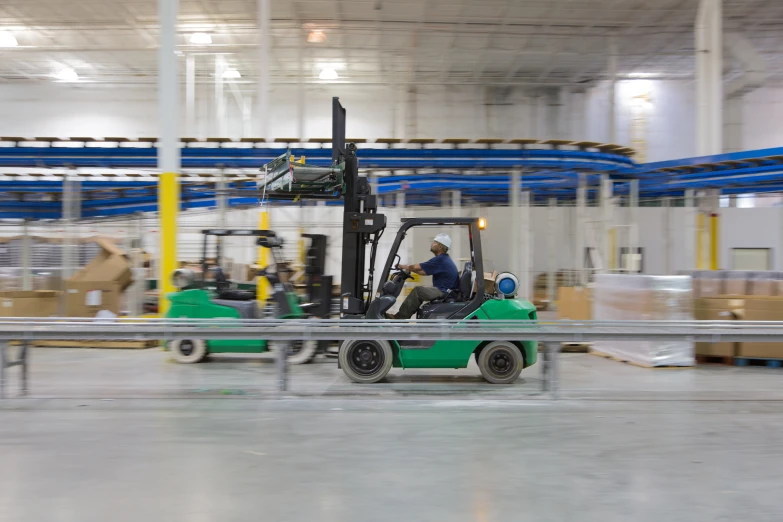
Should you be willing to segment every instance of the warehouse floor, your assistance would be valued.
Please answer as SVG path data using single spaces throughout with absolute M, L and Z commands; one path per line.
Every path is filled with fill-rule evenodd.
M 31 398 L 0 403 L 0 521 L 52 520 L 88 522 L 154 520 L 182 521 L 315 520 L 348 522 L 416 520 L 431 521 L 579 520 L 584 521 L 779 521 L 783 515 L 779 494 L 783 481 L 775 464 L 783 458 L 783 396 L 780 369 L 713 367 L 690 370 L 646 370 L 583 354 L 563 356 L 562 373 L 565 400 L 549 401 L 540 394 L 540 369 L 532 367 L 518 385 L 497 389 L 478 380 L 476 368 L 424 378 L 428 372 L 400 372 L 380 387 L 354 387 L 328 362 L 292 368 L 290 396 L 273 399 L 273 364 L 222 357 L 198 366 L 173 365 L 165 352 L 36 349 L 32 353 Z M 11 392 L 15 392 L 16 370 L 11 370 Z
M 30 391 L 33 398 L 187 398 L 231 395 L 276 396 L 276 367 L 270 355 L 248 356 L 216 355 L 204 363 L 193 365 L 176 364 L 165 351 L 158 350 L 109 350 L 37 348 L 31 351 Z M 586 354 L 564 354 L 560 356 L 562 397 L 584 399 L 757 399 L 761 393 L 767 399 L 783 399 L 783 369 L 711 365 L 690 369 L 644 369 Z M 469 399 L 481 398 L 526 399 L 547 398 L 542 393 L 541 362 L 523 371 L 519 380 L 512 386 L 491 386 L 482 379 L 474 360 L 465 370 L 392 370 L 386 382 L 373 385 L 357 385 L 350 382 L 336 366 L 336 359 L 319 359 L 317 363 L 289 367 L 289 396 L 383 397 L 388 398 L 445 396 Z M 9 371 L 9 393 L 16 394 L 18 372 L 16 368 Z

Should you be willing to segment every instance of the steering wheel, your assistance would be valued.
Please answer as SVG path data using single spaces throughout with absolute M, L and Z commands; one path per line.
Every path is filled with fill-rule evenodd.
M 414 279 L 411 273 L 410 272 L 399 267 L 399 263 L 392 269 L 397 271 L 392 275 L 393 278 L 397 276 L 399 276 L 404 277 L 404 280 L 410 279 Z
M 230 281 L 228 279 L 220 267 L 213 267 L 212 270 L 214 274 L 215 285 L 218 292 L 223 292 L 230 289 L 231 285 Z

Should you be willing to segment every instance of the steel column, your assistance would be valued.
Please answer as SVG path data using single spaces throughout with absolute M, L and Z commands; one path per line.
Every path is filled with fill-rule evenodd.
M 29 219 L 24 219 L 22 226 L 23 231 L 22 238 L 21 260 L 22 270 L 22 291 L 29 291 L 33 289 L 32 285 L 31 270 L 31 239 L 29 233 Z
M 180 204 L 180 192 L 178 175 L 181 165 L 179 144 L 180 120 L 178 62 L 176 54 L 176 29 L 178 9 L 178 0 L 158 0 L 158 12 L 160 25 L 158 59 L 158 110 L 159 126 L 158 161 L 159 178 L 158 187 L 158 203 L 160 226 L 160 258 L 158 279 L 159 297 L 159 310 L 162 315 L 168 310 L 169 302 L 166 295 L 176 290 L 171 281 L 171 275 L 177 267 L 177 220 Z
M 579 278 L 580 287 L 586 285 L 588 280 L 586 266 L 585 236 L 587 223 L 587 210 L 586 206 L 587 200 L 587 177 L 585 173 L 580 173 L 579 178 L 576 196 L 577 197 L 575 213 L 575 256 Z
M 723 153 L 723 63 L 722 0 L 700 0 L 695 27 L 696 53 L 697 117 L 696 133 L 697 137 L 697 155 L 702 156 Z
M 557 229 L 557 198 L 549 198 L 548 202 L 547 219 L 548 224 L 547 241 L 547 297 L 550 307 L 555 301 L 555 294 L 556 284 L 555 279 L 558 267 L 558 257 L 557 239 L 559 235 Z
M 196 56 L 193 54 L 188 54 L 186 58 L 186 126 L 185 133 L 188 135 L 195 135 L 195 124 L 196 120 L 195 113 L 195 91 L 195 85 L 196 65 L 195 60 Z
M 257 0 L 258 12 L 257 14 L 259 31 L 258 66 L 259 74 L 257 79 L 258 101 L 257 113 L 259 124 L 259 137 L 268 139 L 269 107 L 269 91 L 271 83 L 270 70 L 271 32 L 270 31 L 270 0 Z
M 531 263 L 531 257 L 533 240 L 531 226 L 531 191 L 525 190 L 520 195 L 520 222 L 522 230 L 522 239 L 520 243 L 520 253 L 521 267 L 519 279 L 520 287 L 520 297 L 527 300 L 531 300 L 532 296 L 531 273 L 532 268 Z
M 521 171 L 515 170 L 510 173 L 511 178 L 509 198 L 509 204 L 511 208 L 510 239 L 510 265 L 512 273 L 522 276 L 521 251 L 521 228 L 522 228 L 520 207 L 521 189 Z

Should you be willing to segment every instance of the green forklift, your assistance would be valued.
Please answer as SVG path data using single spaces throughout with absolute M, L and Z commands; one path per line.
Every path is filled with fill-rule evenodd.
M 383 320 L 400 295 L 406 281 L 413 278 L 409 272 L 399 268 L 400 257 L 397 251 L 413 227 L 434 228 L 438 231 L 468 232 L 471 259 L 465 264 L 458 281 L 458 286 L 440 299 L 423 304 L 416 313 L 417 320 L 450 320 L 473 321 L 505 320 L 537 321 L 536 308 L 532 303 L 516 297 L 519 287 L 518 278 L 509 272 L 500 273 L 494 280 L 494 292 L 487 292 L 483 269 L 483 260 L 480 236 L 485 221 L 480 218 L 417 218 L 403 220 L 381 274 L 379 288 L 367 307 L 363 318 L 373 320 Z M 499 341 L 391 341 L 368 339 L 343 341 L 339 350 L 339 365 L 351 380 L 358 383 L 374 383 L 382 380 L 393 367 L 454 369 L 465 368 L 473 355 L 483 377 L 492 384 L 509 384 L 514 382 L 522 370 L 534 364 L 537 359 L 537 342 L 515 339 Z
M 384 321 L 386 313 L 395 303 L 411 274 L 399 268 L 399 247 L 412 227 L 456 227 L 470 238 L 471 259 L 460 274 L 459 287 L 438 301 L 427 303 L 417 313 L 417 320 L 446 319 L 464 321 L 518 320 L 531 322 L 537 319 L 535 307 L 529 302 L 516 297 L 519 284 L 515 276 L 507 272 L 497 276 L 493 292 L 488 292 L 484 280 L 479 218 L 434 218 L 405 220 L 398 232 L 380 278 L 379 288 L 373 294 L 375 258 L 379 241 L 386 227 L 386 217 L 377 212 L 377 196 L 372 192 L 367 178 L 359 176 L 356 145 L 345 141 L 346 112 L 336 96 L 333 100 L 332 135 L 332 161 L 329 167 L 294 162 L 290 151 L 264 167 L 264 178 L 258 184 L 258 193 L 272 199 L 296 200 L 300 199 L 343 200 L 343 222 L 340 312 L 342 318 Z M 383 380 L 392 367 L 409 368 L 465 368 L 473 355 L 484 378 L 492 384 L 513 383 L 523 369 L 536 363 L 538 343 L 522 339 L 509 339 L 502 341 L 455 341 L 419 342 L 366 339 L 343 341 L 338 350 L 338 365 L 351 380 L 358 383 L 375 383 Z
M 316 316 L 322 317 L 327 316 L 331 307 L 331 277 L 316 273 L 324 261 L 312 261 L 313 257 L 322 260 L 325 256 L 326 237 L 319 235 L 302 235 L 311 240 L 312 244 L 308 251 L 308 264 L 305 268 L 307 275 L 307 295 L 303 301 L 288 282 L 281 282 L 280 275 L 277 271 L 280 266 L 275 252 L 282 247 L 284 241 L 271 230 L 235 229 L 203 229 L 202 273 L 199 279 L 192 270 L 176 270 L 172 277 L 174 284 L 180 291 L 169 294 L 171 305 L 165 317 L 195 319 L 208 318 L 255 319 L 264 317 L 264 303 L 257 302 L 255 291 L 237 289 L 225 274 L 221 266 L 221 246 L 223 237 L 250 237 L 255 239 L 258 246 L 270 249 L 275 270 L 267 267 L 257 271 L 257 275 L 266 278 L 273 290 L 271 298 L 277 319 L 300 319 Z M 265 340 L 219 340 L 185 339 L 170 342 L 169 348 L 175 360 L 182 363 L 198 363 L 213 353 L 234 353 L 255 354 L 285 349 L 285 343 L 269 342 Z M 293 364 L 309 363 L 322 348 L 316 340 L 294 342 L 289 348 L 288 361 Z M 216 254 L 213 259 L 208 256 L 211 238 L 215 238 Z

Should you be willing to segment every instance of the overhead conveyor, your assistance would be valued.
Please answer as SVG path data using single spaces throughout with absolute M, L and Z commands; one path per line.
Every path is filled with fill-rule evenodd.
M 533 199 L 574 199 L 580 175 L 586 178 L 588 194 L 597 192 L 602 173 L 618 181 L 638 179 L 641 197 L 682 196 L 687 189 L 720 189 L 723 194 L 770 192 L 783 191 L 783 147 L 636 165 L 620 145 L 559 140 L 511 139 L 502 144 L 470 142 L 463 138 L 435 140 L 413 138 L 402 144 L 396 139 L 378 140 L 372 145 L 358 145 L 362 156 L 361 171 L 374 178 L 379 196 L 405 191 L 407 205 L 439 205 L 442 190 L 459 190 L 463 196 L 479 203 L 507 204 L 512 172 L 520 172 L 523 186 L 532 192 Z M 80 180 L 84 196 L 84 217 L 111 216 L 158 210 L 154 195 L 157 180 L 155 139 L 134 140 L 115 138 L 91 141 L 80 138 L 42 142 L 45 146 L 29 146 L 28 139 L 5 137 L 0 152 L 0 218 L 59 219 L 59 198 L 65 176 Z M 339 173 L 332 171 L 331 149 L 323 147 L 331 139 L 308 139 L 308 146 L 285 148 L 256 140 L 246 143 L 183 141 L 182 209 L 216 207 L 217 181 L 224 178 L 230 191 L 229 206 L 257 205 L 258 182 L 262 180 L 261 166 L 284 156 L 279 175 L 281 186 L 293 168 L 302 182 L 325 181 L 320 190 L 325 194 L 340 186 Z M 293 188 L 279 199 L 296 200 L 300 190 Z M 627 184 L 618 183 L 613 191 L 620 196 L 628 191 Z

